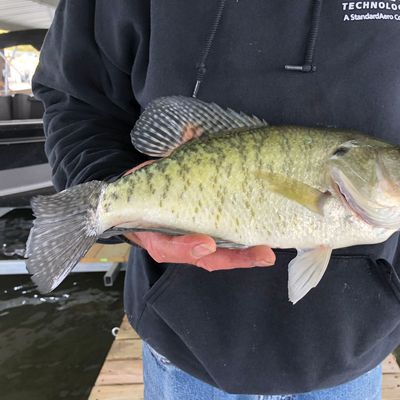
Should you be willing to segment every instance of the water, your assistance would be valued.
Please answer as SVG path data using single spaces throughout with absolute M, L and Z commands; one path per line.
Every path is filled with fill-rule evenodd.
M 23 258 L 25 251 L 25 245 L 28 238 L 29 232 L 33 224 L 33 216 L 31 208 L 20 208 L 11 210 L 0 217 L 0 259 Z
M 123 274 L 119 276 L 113 288 L 103 287 L 101 272 L 87 274 L 72 274 L 55 291 L 48 295 L 41 295 L 34 290 L 28 276 L 0 276 L 0 400 L 26 400 L 87 399 L 104 360 L 113 340 L 111 329 L 120 324 L 123 314 L 122 298 Z

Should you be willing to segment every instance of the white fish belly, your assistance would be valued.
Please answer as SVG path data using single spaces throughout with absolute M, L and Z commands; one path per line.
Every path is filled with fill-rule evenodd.
M 333 196 L 326 201 L 321 214 L 313 212 L 301 205 L 278 194 L 267 192 L 253 196 L 252 201 L 238 193 L 232 193 L 228 190 L 222 204 L 212 195 L 203 194 L 200 199 L 189 193 L 172 195 L 162 201 L 158 195 L 146 198 L 137 197 L 128 204 L 120 204 L 115 210 L 112 216 L 108 215 L 108 225 L 115 226 L 149 228 L 153 227 L 188 232 L 204 233 L 214 237 L 249 246 L 264 244 L 276 248 L 311 248 L 322 245 L 332 248 L 348 247 L 353 245 L 378 243 L 387 239 L 395 231 L 375 227 L 365 222 L 343 205 L 342 201 Z

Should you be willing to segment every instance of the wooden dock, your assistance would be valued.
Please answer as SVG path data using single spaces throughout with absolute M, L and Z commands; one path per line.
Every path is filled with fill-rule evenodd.
M 125 316 L 122 322 L 119 332 L 110 350 L 90 395 L 89 400 L 143 400 L 143 384 L 141 352 L 141 340 L 131 327 Z M 400 369 L 393 355 L 391 355 L 383 362 L 383 389 L 382 400 L 400 400 Z
M 80 261 L 83 263 L 123 263 L 128 261 L 129 254 L 131 247 L 128 243 L 124 243 L 112 245 L 107 245 L 95 243 L 90 249 L 83 259 Z
M 383 381 L 382 400 L 400 400 L 400 368 L 396 361 L 395 357 L 393 355 L 389 355 L 385 360 L 382 365 L 383 369 Z
M 142 352 L 141 341 L 137 334 L 131 327 L 126 317 L 123 320 L 115 340 L 113 343 L 90 395 L 88 400 L 143 400 Z

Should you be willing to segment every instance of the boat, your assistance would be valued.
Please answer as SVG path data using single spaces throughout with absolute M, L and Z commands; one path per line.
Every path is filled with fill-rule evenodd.
M 6 208 L 25 207 L 30 205 L 30 200 L 34 195 L 55 193 L 51 181 L 51 170 L 44 151 L 44 143 L 45 139 L 42 118 L 44 110 L 41 102 L 34 98 L 31 93 L 12 93 L 0 97 L 0 208 Z M 23 44 L 30 44 L 39 50 L 46 34 L 46 29 L 30 29 L 30 30 L 11 32 L 0 34 L 0 49 Z
M 51 180 L 51 169 L 48 163 L 44 150 L 44 142 L 43 123 L 41 119 L 25 119 L 23 120 L 16 120 L 0 121 L 0 207 L 8 207 L 12 208 L 29 206 L 31 198 L 36 195 L 43 194 L 51 194 L 55 192 Z

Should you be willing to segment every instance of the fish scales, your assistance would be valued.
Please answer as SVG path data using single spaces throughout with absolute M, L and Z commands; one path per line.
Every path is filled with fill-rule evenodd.
M 168 157 L 134 173 L 109 186 L 104 195 L 103 202 L 114 206 L 100 218 L 103 224 L 109 228 L 123 222 L 125 227 L 164 227 L 169 229 L 203 233 L 237 243 L 248 245 L 268 244 L 275 247 L 284 247 L 289 244 L 294 247 L 311 247 L 316 241 L 339 248 L 338 237 L 345 235 L 344 241 L 360 241 L 359 234 L 360 227 L 365 233 L 364 240 L 376 240 L 376 229 L 352 216 L 350 212 L 342 207 L 340 199 L 334 196 L 326 203 L 326 216 L 317 215 L 298 204 L 270 190 L 258 173 L 270 173 L 288 176 L 316 188 L 322 192 L 329 190 L 325 173 L 327 159 L 337 145 L 349 139 L 349 134 L 328 135 L 324 130 L 287 127 L 269 127 L 261 129 L 240 130 L 203 138 L 184 145 Z M 129 203 L 123 193 L 133 187 Z M 117 193 L 118 201 L 114 198 Z

